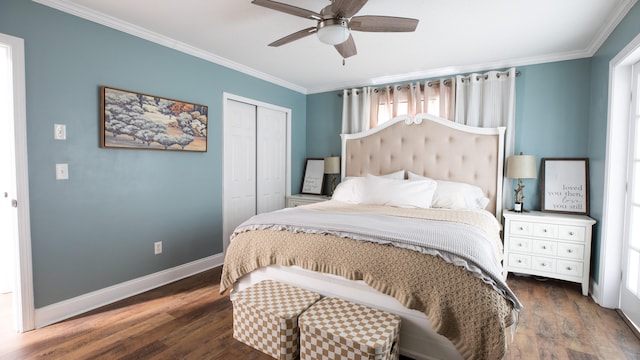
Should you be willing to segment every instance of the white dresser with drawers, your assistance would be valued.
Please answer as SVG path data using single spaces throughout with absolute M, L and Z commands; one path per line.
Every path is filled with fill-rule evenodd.
M 550 213 L 535 211 L 519 213 L 511 211 L 505 211 L 503 215 L 505 219 L 504 230 L 504 273 L 506 278 L 508 272 L 534 275 L 582 283 L 582 294 L 588 296 L 592 229 L 596 221 L 587 216 Z

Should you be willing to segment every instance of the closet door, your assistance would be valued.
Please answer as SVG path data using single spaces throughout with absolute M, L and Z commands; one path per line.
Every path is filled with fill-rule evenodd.
M 257 214 L 285 208 L 286 183 L 286 167 L 287 123 L 287 114 L 281 111 L 258 107 L 257 112 L 257 161 L 256 165 L 257 191 Z
M 290 113 L 268 104 L 253 104 L 249 98 L 245 103 L 244 98 L 224 98 L 223 131 L 223 171 L 223 248 L 226 252 L 230 236 L 235 228 L 253 215 L 284 208 L 287 190 L 289 171 L 289 160 L 288 149 L 290 140 L 288 134 Z
M 224 115 L 224 175 L 223 196 L 224 200 L 223 229 L 223 240 L 225 250 L 232 232 L 239 224 L 256 214 L 256 106 L 228 99 L 225 104 Z

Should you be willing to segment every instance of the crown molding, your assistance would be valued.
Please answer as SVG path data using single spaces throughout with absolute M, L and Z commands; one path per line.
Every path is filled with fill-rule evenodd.
M 131 23 L 116 18 L 103 13 L 77 4 L 67 0 L 31 0 L 35 2 L 87 20 L 158 44 L 211 62 L 248 75 L 289 89 L 303 94 L 307 94 L 307 89 L 298 85 L 289 82 L 214 54 L 157 33 Z
M 636 4 L 637 0 L 628 0 L 617 8 L 614 12 L 602 26 L 599 31 L 596 35 L 592 40 L 591 44 L 588 46 L 587 51 L 590 55 L 588 56 L 593 56 L 603 44 L 606 40 L 620 23 L 635 4 Z
M 539 64 L 587 58 L 593 55 L 586 50 L 567 52 L 533 57 L 521 58 L 487 63 L 445 67 L 416 72 L 374 78 L 348 83 L 340 83 L 327 87 L 307 88 L 308 94 L 312 94 L 340 90 L 347 88 L 369 86 L 378 86 L 386 84 L 407 82 L 412 81 L 435 78 L 482 71 L 488 71 L 497 69 Z

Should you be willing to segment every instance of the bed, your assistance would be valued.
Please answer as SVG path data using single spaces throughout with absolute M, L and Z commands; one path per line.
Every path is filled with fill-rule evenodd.
M 400 349 L 402 354 L 415 359 L 498 359 L 503 357 L 515 326 L 521 305 L 504 281 L 501 263 L 500 219 L 502 210 L 503 158 L 504 128 L 472 128 L 426 114 L 398 117 L 365 133 L 342 135 L 342 181 L 330 201 L 258 215 L 238 227 L 227 250 L 220 285 L 221 294 L 231 288 L 231 294 L 262 280 L 272 279 L 318 292 L 324 296 L 335 296 L 401 315 Z

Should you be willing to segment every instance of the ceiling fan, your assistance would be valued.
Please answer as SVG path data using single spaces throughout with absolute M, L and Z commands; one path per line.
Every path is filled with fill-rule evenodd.
M 419 22 L 417 19 L 387 16 L 373 16 L 369 15 L 359 16 L 354 16 L 369 0 L 332 0 L 330 5 L 323 8 L 319 13 L 294 6 L 270 0 L 253 0 L 252 3 L 261 6 L 289 14 L 318 21 L 317 25 L 295 32 L 269 44 L 269 46 L 277 47 L 316 33 L 321 42 L 334 46 L 343 58 L 347 58 L 357 54 L 355 43 L 350 31 L 377 32 L 414 32 Z

